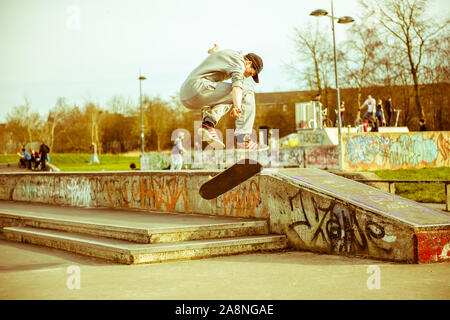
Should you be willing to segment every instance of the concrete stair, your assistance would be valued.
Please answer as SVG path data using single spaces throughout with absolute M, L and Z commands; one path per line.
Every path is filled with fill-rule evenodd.
M 136 222 L 133 226 L 94 221 L 73 217 L 52 217 L 26 212 L 7 212 L 3 210 L 0 214 L 0 221 L 4 238 L 11 241 L 27 243 L 54 248 L 125 264 L 135 264 L 161 262 L 173 260 L 205 258 L 215 256 L 254 252 L 264 250 L 275 250 L 285 248 L 288 242 L 284 235 L 270 235 L 266 220 L 257 220 L 235 219 L 231 218 L 208 221 L 200 224 L 190 224 L 185 222 L 179 226 L 169 220 L 181 219 L 175 214 L 165 216 L 165 224 L 152 225 L 148 223 L 138 226 Z M 207 219 L 211 218 L 200 215 L 191 215 L 192 219 Z M 143 221 L 152 217 L 151 213 L 141 216 Z

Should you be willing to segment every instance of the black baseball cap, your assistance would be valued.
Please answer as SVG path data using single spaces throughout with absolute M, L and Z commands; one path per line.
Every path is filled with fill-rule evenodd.
M 257 83 L 259 83 L 259 80 L 258 75 L 261 71 L 263 68 L 263 62 L 261 58 L 257 55 L 253 53 L 248 53 L 245 57 L 250 61 L 252 62 L 253 68 L 256 70 L 257 74 L 251 78 Z

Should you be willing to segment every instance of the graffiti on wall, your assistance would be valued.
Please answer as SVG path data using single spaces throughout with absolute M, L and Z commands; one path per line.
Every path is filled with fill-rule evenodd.
M 322 168 L 333 169 L 338 168 L 338 149 L 334 146 L 321 146 L 319 147 L 314 147 L 284 148 L 279 150 L 280 154 L 279 158 L 280 160 L 279 167 L 291 167 L 293 166 L 303 168 Z
M 298 134 L 298 144 L 302 146 L 307 145 L 324 145 L 325 135 L 324 131 L 320 130 L 315 130 L 310 132 L 306 131 L 302 132 Z
M 172 176 L 113 176 L 101 177 L 97 176 L 85 177 L 72 177 L 50 176 L 44 180 L 40 177 L 26 176 L 19 179 L 11 191 L 10 200 L 20 200 L 69 205 L 78 207 L 103 206 L 121 208 L 136 208 L 156 210 L 188 212 L 186 177 Z
M 299 190 L 296 194 L 289 198 L 291 210 L 291 222 L 288 229 L 295 232 L 301 242 L 310 248 L 319 248 L 330 253 L 349 255 L 373 255 L 374 251 L 381 251 L 383 256 L 390 255 L 393 250 L 393 244 L 399 240 L 394 233 L 394 229 L 391 224 L 380 220 L 360 212 L 357 215 L 356 208 L 344 205 L 334 200 L 328 200 L 324 203 L 323 198 L 317 199 L 312 194 Z
M 142 208 L 170 211 L 175 211 L 177 204 L 182 200 L 181 204 L 184 212 L 188 212 L 187 193 L 187 177 L 171 176 L 157 176 L 155 177 L 151 176 L 148 178 L 141 178 L 139 183 L 140 185 L 140 196 L 139 200 Z
M 91 200 L 91 188 L 90 181 L 84 178 L 78 179 L 71 178 L 69 184 L 65 184 L 65 187 L 60 188 L 61 192 L 60 193 L 61 197 L 69 200 L 69 204 L 72 206 L 89 207 Z
M 249 217 L 256 217 L 256 209 L 262 207 L 262 199 L 260 187 L 260 177 L 258 176 L 240 185 L 212 200 L 212 205 L 221 210 L 220 214 L 226 216 Z M 269 216 L 266 208 L 262 208 L 262 213 L 257 216 L 259 218 L 265 218 Z
M 49 180 L 31 176 L 25 176 L 27 177 L 20 178 L 10 192 L 10 200 L 16 199 L 23 200 L 28 200 L 32 199 L 38 202 L 46 202 L 50 201 L 57 204 L 65 204 L 73 206 L 88 207 L 91 201 L 91 185 L 89 179 L 85 178 L 54 177 Z
M 349 169 L 396 169 L 400 168 L 442 166 L 450 165 L 450 139 L 447 132 L 443 132 L 437 133 L 432 132 L 428 133 L 392 134 L 381 133 L 351 136 L 346 138 L 345 149 L 346 163 Z

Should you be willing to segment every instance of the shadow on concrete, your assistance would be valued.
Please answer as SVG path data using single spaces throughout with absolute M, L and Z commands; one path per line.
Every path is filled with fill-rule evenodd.
M 300 265 L 312 265 L 323 266 L 330 265 L 338 266 L 351 265 L 355 266 L 360 265 L 399 265 L 399 263 L 362 258 L 363 257 L 355 257 L 339 255 L 326 254 L 304 251 L 300 251 L 292 249 L 287 249 L 277 252 L 260 252 L 236 255 L 224 256 L 209 259 L 224 259 L 224 263 L 238 262 L 239 263 L 246 262 L 254 264 L 257 263 L 268 263 Z

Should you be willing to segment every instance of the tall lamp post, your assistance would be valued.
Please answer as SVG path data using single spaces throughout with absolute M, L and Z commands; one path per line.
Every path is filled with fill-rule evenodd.
M 140 109 L 141 127 L 141 151 L 143 155 L 145 153 L 144 126 L 143 116 L 142 99 L 142 80 L 146 80 L 147 78 L 143 76 L 140 75 L 138 79 L 140 84 Z
M 326 16 L 330 18 L 332 27 L 333 43 L 335 81 L 337 96 L 338 123 L 338 145 L 339 153 L 338 151 L 339 163 L 339 169 L 343 171 L 343 165 L 342 142 L 342 133 L 341 135 L 342 127 L 341 111 L 340 104 L 341 106 L 340 99 L 340 92 L 338 82 L 337 63 L 336 58 L 336 54 L 335 33 L 334 20 L 338 20 L 337 23 L 344 24 L 354 22 L 353 18 L 348 16 L 340 17 L 335 17 L 334 14 L 333 4 L 333 0 L 331 0 L 331 16 L 327 11 L 322 9 L 318 9 L 310 13 L 311 16 Z

